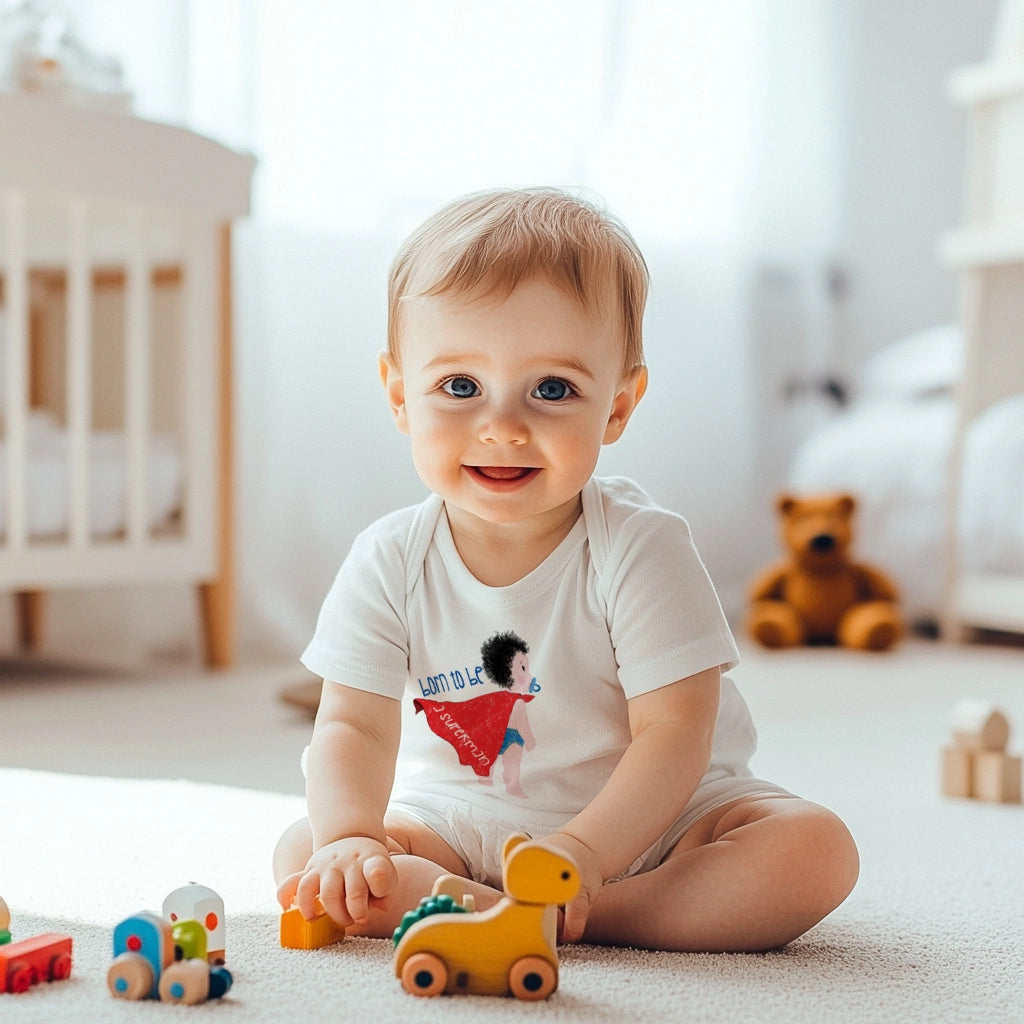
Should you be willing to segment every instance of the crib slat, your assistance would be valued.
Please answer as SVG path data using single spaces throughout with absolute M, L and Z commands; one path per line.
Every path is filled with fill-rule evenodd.
M 25 195 L 17 189 L 4 192 L 4 210 L 6 221 L 7 254 L 5 283 L 6 295 L 6 398 L 5 421 L 6 461 L 6 548 L 11 551 L 24 549 L 27 539 L 26 438 L 28 353 L 28 275 L 25 241 Z
M 89 453 L 92 367 L 91 282 L 88 249 L 88 218 L 86 202 L 73 199 L 68 208 L 69 245 L 68 253 L 67 396 L 68 444 L 69 472 L 69 540 L 75 548 L 86 547 L 90 538 Z
M 185 483 L 183 497 L 183 526 L 189 541 L 208 554 L 208 560 L 214 562 L 213 541 L 215 524 L 213 517 L 197 514 L 199 510 L 218 507 L 214 496 L 217 448 L 212 439 L 217 438 L 219 425 L 215 385 L 219 378 L 219 369 L 216 363 L 216 340 L 217 308 L 214 287 L 218 278 L 216 256 L 217 235 L 212 227 L 197 220 L 187 226 L 187 268 L 184 279 L 185 301 L 184 333 L 181 341 L 185 355 L 185 372 L 189 385 L 185 393 L 184 418 Z
M 149 266 L 146 249 L 146 215 L 143 207 L 135 206 L 131 212 L 130 249 L 126 269 L 125 425 L 127 484 L 126 532 L 130 544 L 143 545 L 147 538 L 147 499 L 148 471 L 147 458 L 151 414 L 150 385 L 151 361 L 150 341 L 151 327 Z

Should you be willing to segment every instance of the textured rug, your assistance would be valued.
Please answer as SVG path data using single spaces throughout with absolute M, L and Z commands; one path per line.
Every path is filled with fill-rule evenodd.
M 72 978 L 0 998 L 0 1021 L 46 1024 L 124 1021 L 177 1012 L 167 1007 L 117 1001 L 108 996 L 105 982 L 114 923 L 141 909 L 159 910 L 166 892 L 190 880 L 210 885 L 226 899 L 227 958 L 235 983 L 225 1000 L 189 1008 L 190 1018 L 270 1022 L 325 1019 L 452 1021 L 515 1020 L 525 1015 L 560 1022 L 622 1021 L 838 1021 L 1019 1022 L 1024 1006 L 1024 887 L 1021 870 L 1024 847 L 1024 813 L 1018 808 L 934 800 L 911 807 L 887 806 L 858 825 L 866 869 L 857 893 L 831 918 L 783 951 L 757 956 L 661 954 L 581 946 L 563 950 L 560 990 L 543 1006 L 474 996 L 418 1001 L 402 992 L 390 969 L 390 943 L 352 939 L 337 947 L 307 953 L 280 949 L 267 859 L 278 832 L 303 809 L 296 797 L 176 781 L 131 781 L 0 770 L 4 831 L 0 855 L 0 888 L 10 907 L 15 939 L 50 930 L 67 931 L 75 941 Z
M 851 898 L 828 919 L 784 950 L 764 955 L 672 955 L 582 946 L 562 949 L 560 989 L 543 1005 L 471 996 L 418 1001 L 403 992 L 392 973 L 390 942 L 360 940 L 316 952 L 282 950 L 277 941 L 278 915 L 268 863 L 279 831 L 304 811 L 300 797 L 195 782 L 66 775 L 26 768 L 0 768 L 0 893 L 10 906 L 14 938 L 63 929 L 75 940 L 72 978 L 0 998 L 0 1024 L 67 1024 L 168 1019 L 168 1015 L 274 1024 L 305 1020 L 472 1022 L 541 1019 L 557 1022 L 700 1022 L 1017 1024 L 1024 1019 L 1024 807 L 943 798 L 939 785 L 939 749 L 947 739 L 950 709 L 962 697 L 990 698 L 1004 708 L 1016 727 L 1010 747 L 1020 753 L 1024 715 L 1024 650 L 915 645 L 881 657 L 830 651 L 746 652 L 736 679 L 750 701 L 762 737 L 755 770 L 835 809 L 849 823 L 862 853 L 862 877 Z M 113 925 L 141 909 L 159 910 L 167 892 L 192 880 L 212 887 L 226 900 L 227 958 L 235 983 L 225 1000 L 184 1009 L 113 1000 L 105 988 Z M 115 741 L 131 724 L 106 721 L 125 700 L 105 703 L 95 687 L 38 680 L 0 691 L 0 760 L 24 749 L 27 735 L 42 754 L 33 764 L 85 762 L 90 737 L 119 755 L 107 759 L 111 774 L 138 771 L 142 753 Z M 154 751 L 167 744 L 158 729 L 187 745 L 195 764 L 208 746 L 210 763 L 270 760 L 269 744 L 296 744 L 284 760 L 296 761 L 306 731 L 260 732 L 259 722 L 223 720 L 209 735 L 187 717 L 164 722 L 157 685 L 148 681 L 147 728 L 130 727 Z M 251 679 L 223 682 L 220 703 L 252 702 Z M 174 704 L 208 692 L 208 678 L 174 686 Z M 31 717 L 23 706 L 35 690 L 48 694 Z

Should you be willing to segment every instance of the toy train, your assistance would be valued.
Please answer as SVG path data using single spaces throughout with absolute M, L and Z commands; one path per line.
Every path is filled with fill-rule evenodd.
M 13 941 L 10 930 L 10 913 L 5 901 L 0 897 L 0 993 L 22 993 L 40 982 L 50 982 L 69 978 L 72 967 L 72 938 L 64 933 L 46 933 L 23 940 Z
M 38 983 L 62 980 L 69 977 L 72 969 L 72 940 L 70 936 L 60 933 L 47 933 L 41 935 L 0 945 L 0 992 L 22 993 Z
M 107 973 L 108 988 L 114 997 L 129 1000 L 156 999 L 168 1002 L 191 1004 L 222 997 L 231 987 L 232 977 L 227 968 L 209 965 L 207 958 L 207 931 L 198 921 L 180 921 L 173 925 L 163 917 L 149 912 L 142 912 L 122 920 L 115 928 L 113 936 L 114 959 Z
M 223 899 L 211 888 L 195 883 L 190 883 L 170 892 L 163 901 L 162 916 L 173 925 L 180 921 L 193 921 L 201 923 L 207 933 L 207 958 L 212 965 L 224 965 L 226 949 L 224 917 L 225 913 Z
M 191 883 L 171 892 L 163 901 L 163 916 L 145 911 L 125 919 L 115 927 L 113 937 L 114 958 L 107 975 L 108 987 L 115 998 L 137 1000 L 154 998 L 169 1002 L 193 1004 L 223 997 L 232 985 L 232 975 L 223 965 L 225 960 L 224 902 L 215 891 L 204 886 Z

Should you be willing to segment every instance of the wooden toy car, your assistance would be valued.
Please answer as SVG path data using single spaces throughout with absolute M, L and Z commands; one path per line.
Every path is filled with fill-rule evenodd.
M 163 1001 L 192 1004 L 223 996 L 231 988 L 232 975 L 223 967 L 210 967 L 207 961 L 206 930 L 200 922 L 180 922 L 173 927 L 169 921 L 153 913 L 141 912 L 120 922 L 114 929 L 113 942 L 114 959 L 107 973 L 108 986 L 113 997 L 129 1000 L 157 998 Z M 189 959 L 184 958 L 185 950 L 175 944 L 174 929 L 178 929 L 183 946 L 197 955 Z
M 499 995 L 510 994 L 522 1000 L 541 1000 L 553 993 L 558 985 L 558 960 L 556 948 L 557 906 L 571 900 L 579 891 L 580 879 L 577 867 L 570 858 L 525 840 L 523 836 L 512 836 L 504 846 L 503 886 L 507 896 L 489 909 L 478 913 L 457 904 L 459 879 L 448 875 L 437 881 L 433 896 L 424 900 L 417 909 L 406 914 L 395 934 L 394 970 L 404 989 L 417 996 L 464 993 Z
M 46 933 L 27 939 L 0 944 L 0 992 L 23 993 L 33 986 L 44 981 L 49 982 L 68 978 L 72 968 L 72 940 L 70 936 L 60 933 Z

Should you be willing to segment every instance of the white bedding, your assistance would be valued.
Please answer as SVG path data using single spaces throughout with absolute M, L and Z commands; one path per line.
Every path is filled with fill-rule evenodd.
M 48 412 L 31 411 L 27 427 L 28 446 L 26 475 L 28 495 L 27 516 L 29 535 L 34 539 L 46 539 L 66 535 L 70 519 L 68 434 Z M 124 435 L 110 431 L 96 431 L 91 436 L 89 474 L 89 522 L 92 537 L 114 536 L 124 528 L 127 499 L 126 445 Z M 165 436 L 155 436 L 150 439 L 147 467 L 147 520 L 154 528 L 166 523 L 180 507 L 182 483 L 181 460 L 173 439 Z M 7 532 L 7 443 L 0 437 L 0 536 Z
M 807 492 L 843 488 L 855 493 L 860 503 L 857 532 L 857 556 L 887 571 L 899 584 L 906 614 L 913 619 L 933 619 L 940 609 L 947 554 L 948 477 L 955 418 L 952 389 L 959 372 L 960 335 L 956 328 L 947 327 L 921 333 L 889 347 L 866 366 L 850 409 L 832 419 L 802 444 L 792 463 L 786 487 Z M 993 405 L 972 423 L 965 438 L 960 526 L 960 553 L 965 571 L 1024 572 L 1024 394 Z

